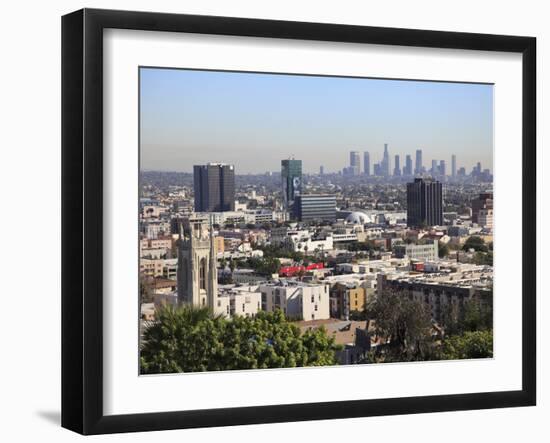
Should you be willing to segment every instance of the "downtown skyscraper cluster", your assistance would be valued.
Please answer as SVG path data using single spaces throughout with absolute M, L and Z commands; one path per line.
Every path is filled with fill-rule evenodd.
M 467 176 L 465 167 L 457 168 L 457 162 L 456 155 L 452 153 L 451 160 L 451 167 L 449 172 L 447 165 L 447 161 L 434 159 L 431 162 L 431 166 L 428 170 L 423 163 L 423 153 L 422 149 L 416 149 L 413 165 L 413 156 L 408 153 L 402 166 L 400 154 L 393 155 L 393 169 L 391 164 L 388 144 L 385 143 L 381 162 L 373 163 L 370 151 L 363 151 L 363 168 L 361 168 L 361 155 L 359 151 L 350 151 L 349 156 L 349 166 L 343 167 L 342 174 L 345 176 L 358 176 L 399 177 L 430 176 L 434 178 L 444 179 L 448 177 L 454 178 Z M 488 169 L 482 170 L 479 163 L 472 169 L 471 177 L 487 178 L 491 175 Z

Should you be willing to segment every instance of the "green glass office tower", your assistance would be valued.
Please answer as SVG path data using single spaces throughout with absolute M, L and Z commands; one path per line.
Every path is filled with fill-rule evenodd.
M 284 205 L 288 209 L 293 204 L 295 197 L 301 193 L 302 187 L 302 160 L 287 159 L 281 161 L 282 188 Z

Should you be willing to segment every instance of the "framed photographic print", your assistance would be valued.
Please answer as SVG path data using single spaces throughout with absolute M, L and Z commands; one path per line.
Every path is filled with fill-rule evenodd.
M 84 9 L 62 17 L 62 169 L 63 173 L 62 426 L 84 434 L 93 434 L 535 405 L 536 399 L 536 317 L 535 38 L 236 18 Z

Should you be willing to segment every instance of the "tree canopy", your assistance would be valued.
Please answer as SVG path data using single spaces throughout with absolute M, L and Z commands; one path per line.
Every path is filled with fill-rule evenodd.
M 375 320 L 375 333 L 384 345 L 375 357 L 375 361 L 410 361 L 431 359 L 434 351 L 434 345 L 431 332 L 432 328 L 431 316 L 429 308 L 425 303 L 410 299 L 402 294 L 391 291 L 380 294 L 367 310 L 368 316 Z
M 251 257 L 246 261 L 246 265 L 253 269 L 260 274 L 265 275 L 269 275 L 274 274 L 279 272 L 280 268 L 280 261 L 276 258 L 270 257 L 264 258 L 266 257 L 259 258 L 255 257 Z
M 256 317 L 235 316 L 230 320 L 214 315 L 206 308 L 200 309 L 189 307 L 167 307 L 157 310 L 157 321 L 145 330 L 140 358 L 141 372 L 145 374 L 152 373 L 167 373 L 270 368 L 333 365 L 337 363 L 334 352 L 340 348 L 323 328 L 301 332 L 297 326 L 287 321 L 281 311 L 277 310 L 273 313 L 259 312 Z
M 301 261 L 304 257 L 303 253 L 286 248 L 275 245 L 263 245 L 258 248 L 264 252 L 263 258 L 289 258 L 295 261 Z
M 440 258 L 444 258 L 448 256 L 450 252 L 449 246 L 446 244 L 440 244 L 439 247 L 438 254 Z
M 468 251 L 469 249 L 473 249 L 477 252 L 485 252 L 485 253 L 489 251 L 489 249 L 482 237 L 476 236 L 470 236 L 466 241 L 463 246 L 463 250 Z
M 371 363 L 474 358 L 483 358 L 492 357 L 493 347 L 492 292 L 482 300 L 475 298 L 465 301 L 463 308 L 458 311 L 457 306 L 449 305 L 442 315 L 441 321 L 437 326 L 432 323 L 430 309 L 427 303 L 411 299 L 403 293 L 389 291 L 382 294 L 367 308 L 366 315 L 375 321 L 374 332 L 380 343 L 367 357 L 367 361 Z
M 489 358 L 493 357 L 493 330 L 485 330 L 483 331 L 468 331 L 461 335 L 457 335 L 449 337 L 443 342 L 441 353 L 441 359 L 462 359 L 485 358 Z

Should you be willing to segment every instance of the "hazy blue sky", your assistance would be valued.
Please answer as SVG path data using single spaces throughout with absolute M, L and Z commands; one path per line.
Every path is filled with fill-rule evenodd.
M 392 170 L 394 154 L 400 154 L 402 167 L 407 153 L 413 157 L 417 148 L 423 149 L 423 165 L 429 169 L 432 159 L 446 160 L 449 173 L 452 153 L 457 155 L 457 167 L 464 166 L 469 170 L 479 160 L 484 168 L 492 169 L 493 121 L 493 87 L 488 85 L 430 82 L 219 72 L 142 68 L 140 87 L 141 111 L 141 168 L 146 169 L 192 172 L 192 165 L 213 162 L 234 163 L 237 174 L 280 170 L 280 160 L 291 155 L 303 160 L 304 172 L 317 172 L 322 164 L 327 172 L 338 171 L 349 164 L 349 150 L 370 151 L 372 164 L 381 160 L 384 143 L 388 143 Z

